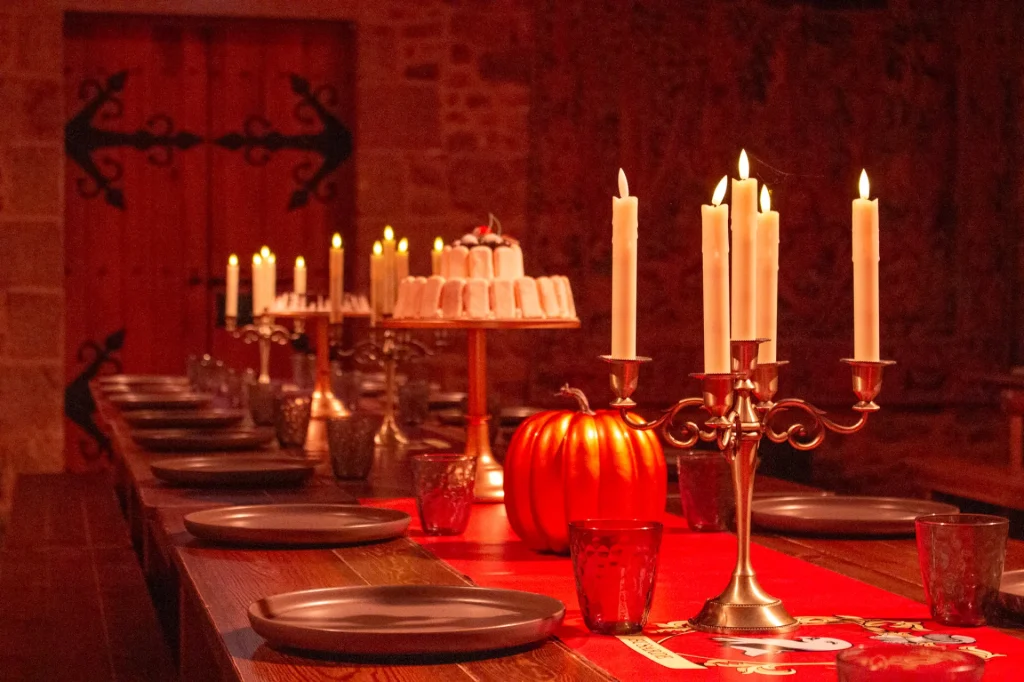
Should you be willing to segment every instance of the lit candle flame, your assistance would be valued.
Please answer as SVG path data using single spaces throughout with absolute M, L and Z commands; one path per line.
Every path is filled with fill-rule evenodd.
M 434 251 L 440 252 L 443 251 L 444 244 L 442 238 L 439 236 L 434 239 Z
M 264 245 L 260 250 L 260 254 L 262 258 L 263 259 L 267 259 L 270 253 L 270 250 L 268 246 Z
M 718 184 L 713 194 L 712 203 L 715 206 L 720 205 L 724 198 L 727 186 L 727 176 L 723 176 L 723 177 Z
M 620 198 L 625 198 L 629 196 L 629 191 L 628 182 L 624 170 L 620 168 L 618 176 L 618 185 L 620 196 Z
M 305 268 L 305 261 L 303 257 L 299 255 L 296 259 L 295 266 L 296 268 L 303 269 Z
M 276 254 L 275 254 L 271 252 L 267 257 L 267 260 L 266 258 L 268 264 L 272 265 L 276 264 Z
M 870 191 L 870 187 L 868 177 L 865 170 L 862 169 L 859 181 L 859 187 L 860 197 L 863 199 L 869 199 Z
M 337 249 L 342 248 L 342 239 L 340 233 L 335 233 L 332 238 L 332 248 Z
M 383 235 L 385 241 L 392 241 L 394 238 L 394 233 L 393 228 L 389 225 L 385 226 Z
M 403 237 L 399 242 L 397 248 L 399 252 L 404 253 L 408 251 L 408 239 Z
M 258 266 L 262 264 L 262 259 L 259 253 L 253 255 L 253 264 L 254 266 Z
M 236 254 L 231 254 L 228 260 L 228 264 L 231 266 L 237 266 L 238 264 L 238 258 Z
M 770 196 L 766 185 L 762 185 L 760 196 L 760 207 L 762 213 L 767 213 L 771 211 Z
M 382 255 L 383 250 L 382 245 L 380 241 L 375 241 L 373 247 L 373 254 L 378 256 Z
M 741 150 L 741 153 L 739 161 L 739 171 L 740 179 L 746 180 L 749 176 L 749 162 L 745 150 Z

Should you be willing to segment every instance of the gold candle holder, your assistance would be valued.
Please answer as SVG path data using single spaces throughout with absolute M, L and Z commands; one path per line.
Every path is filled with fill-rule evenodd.
M 788 362 L 757 363 L 757 347 L 766 339 L 732 340 L 733 373 L 693 374 L 702 384 L 702 397 L 682 399 L 656 419 L 648 421 L 629 413 L 628 408 L 634 405 L 630 397 L 637 387 L 639 367 L 647 358 L 617 359 L 602 356 L 602 360 L 612 364 L 611 385 L 616 398 L 612 403 L 630 427 L 642 430 L 658 430 L 666 441 L 678 448 L 692 448 L 699 440 L 716 443 L 730 465 L 736 499 L 737 560 L 732 576 L 722 593 L 706 601 L 702 610 L 689 622 L 695 629 L 718 633 L 777 633 L 796 628 L 796 621 L 786 610 L 781 601 L 767 593 L 760 585 L 750 559 L 751 507 L 759 444 L 763 436 L 776 443 L 788 442 L 798 450 L 811 450 L 821 444 L 827 432 L 853 434 L 864 427 L 870 414 L 881 409 L 873 402 L 881 390 L 884 367 L 896 364 L 892 361 L 841 360 L 851 366 L 854 393 L 859 401 L 852 408 L 858 415 L 857 421 L 848 425 L 834 422 L 821 410 L 803 400 L 787 399 L 772 402 L 778 387 L 779 370 Z M 786 410 L 801 412 L 805 418 L 780 431 L 772 427 L 773 419 Z M 710 415 L 702 428 L 696 421 L 678 418 L 686 409 L 702 409 Z
M 294 337 L 286 327 L 274 323 L 274 319 L 270 314 L 264 313 L 251 323 L 240 328 L 237 327 L 237 319 L 233 317 L 226 318 L 225 327 L 235 338 L 240 339 L 246 344 L 257 343 L 259 349 L 260 371 L 258 381 L 262 384 L 270 384 L 269 367 L 270 348 L 272 343 L 283 345 L 291 341 Z

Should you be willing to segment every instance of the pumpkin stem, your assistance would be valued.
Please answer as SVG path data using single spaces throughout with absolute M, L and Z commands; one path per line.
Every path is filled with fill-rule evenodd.
M 595 412 L 590 408 L 588 399 L 580 389 L 570 387 L 569 384 L 564 384 L 557 395 L 574 398 L 577 402 L 579 412 L 589 416 L 594 416 Z

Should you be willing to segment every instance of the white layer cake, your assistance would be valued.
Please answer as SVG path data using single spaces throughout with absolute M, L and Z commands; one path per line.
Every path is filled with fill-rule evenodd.
M 438 275 L 434 275 L 426 279 L 422 292 L 420 300 L 420 304 L 417 316 L 422 319 L 438 319 L 441 315 L 441 297 L 442 289 L 446 281 L 444 277 Z
M 474 277 L 466 280 L 462 294 L 464 317 L 479 320 L 491 318 L 490 297 L 490 280 L 480 277 Z
M 495 279 L 490 282 L 491 309 L 495 319 L 503 320 L 516 319 L 521 316 L 516 304 L 515 287 L 515 281 L 511 279 Z

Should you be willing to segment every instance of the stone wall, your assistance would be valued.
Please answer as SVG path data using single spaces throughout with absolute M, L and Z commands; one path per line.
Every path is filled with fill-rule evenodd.
M 0 520 L 8 504 L 16 472 L 58 471 L 62 465 L 63 311 L 63 93 L 61 79 L 61 20 L 59 11 L 30 11 L 34 4 L 14 2 L 0 8 Z

